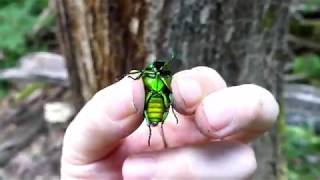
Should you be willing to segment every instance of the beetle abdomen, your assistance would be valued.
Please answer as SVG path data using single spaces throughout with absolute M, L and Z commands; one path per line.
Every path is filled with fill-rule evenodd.
M 163 121 L 163 115 L 165 111 L 164 101 L 162 97 L 163 96 L 157 95 L 153 95 L 150 99 L 147 105 L 147 114 L 149 122 L 152 125 L 157 125 L 158 123 Z

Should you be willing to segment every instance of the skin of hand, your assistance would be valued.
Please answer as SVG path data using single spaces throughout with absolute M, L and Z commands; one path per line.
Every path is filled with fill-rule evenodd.
M 163 126 L 168 148 L 164 148 L 160 126 L 152 128 L 151 147 L 148 146 L 148 127 L 143 121 L 144 95 L 144 88 L 142 80 L 133 80 L 127 77 L 112 85 L 101 90 L 86 104 L 67 128 L 63 144 L 61 162 L 61 180 L 96 179 L 175 179 L 246 179 L 251 178 L 257 166 L 254 153 L 251 147 L 247 144 L 271 128 L 277 118 L 279 111 L 279 107 L 273 95 L 265 89 L 256 85 L 249 84 L 231 87 L 227 87 L 222 77 L 213 69 L 206 67 L 197 67 L 192 69 L 179 72 L 173 76 L 172 87 L 175 108 L 179 121 L 177 125 L 174 116 L 170 113 Z

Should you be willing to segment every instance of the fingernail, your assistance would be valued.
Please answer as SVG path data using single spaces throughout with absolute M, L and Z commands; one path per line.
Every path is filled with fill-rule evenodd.
M 207 99 L 206 98 L 203 102 L 203 107 L 204 115 L 206 119 L 210 126 L 210 128 L 212 131 L 213 135 L 220 137 L 224 135 L 224 130 L 227 129 L 233 120 L 233 112 L 227 112 L 225 111 L 226 107 L 225 105 L 221 104 L 218 105 Z
M 123 171 L 124 179 L 140 179 L 147 180 L 152 179 L 156 172 L 156 161 L 154 157 L 152 156 L 144 155 L 142 156 L 138 156 L 130 158 L 128 158 L 125 162 L 123 167 Z
M 190 108 L 194 107 L 195 105 L 199 103 L 202 97 L 202 92 L 200 84 L 196 81 L 190 78 L 184 77 L 180 77 L 182 78 L 178 78 L 177 81 L 178 89 L 182 99 L 185 106 L 185 107 Z

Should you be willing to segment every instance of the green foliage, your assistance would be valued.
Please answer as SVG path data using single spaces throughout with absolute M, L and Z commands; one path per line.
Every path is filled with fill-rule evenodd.
M 32 33 L 33 27 L 37 20 L 37 19 L 43 8 L 47 7 L 48 0 L 18 0 L 14 1 L 6 0 L 2 0 L 0 3 L 0 35 L 1 39 L 0 44 L 0 50 L 5 53 L 5 58 L 0 65 L 2 67 L 12 66 L 17 58 L 28 51 L 35 49 L 38 49 L 27 43 L 28 37 Z
M 14 66 L 19 58 L 26 53 L 37 50 L 42 50 L 46 49 L 46 42 L 42 42 L 43 40 L 34 34 L 34 28 L 35 24 L 39 24 L 39 19 L 40 15 L 45 8 L 48 7 L 48 0 L 1 0 L 0 3 L 0 52 L 4 54 L 4 59 L 1 59 L 0 64 L 0 69 L 3 68 Z M 0 99 L 7 95 L 8 93 L 9 84 L 4 81 L 0 81 Z M 54 17 L 50 17 L 45 19 L 40 22 L 40 27 L 50 27 L 53 23 Z
M 21 102 L 28 98 L 29 97 L 35 92 L 40 89 L 42 89 L 46 87 L 46 84 L 41 82 L 34 82 L 36 83 L 31 83 L 27 85 L 22 89 L 15 95 L 15 101 L 17 102 Z
M 0 35 L 1 35 L 0 48 L 3 49 L 11 51 L 21 51 L 24 47 L 25 40 L 25 36 L 32 31 L 32 26 L 34 23 L 36 19 L 36 17 L 31 15 L 30 13 L 30 9 L 35 1 L 33 0 L 31 1 L 27 1 L 26 5 L 21 7 L 21 4 L 13 3 L 12 3 L 1 9 L 0 10 L 0 18 L 1 22 Z
M 305 75 L 308 79 L 320 79 L 320 56 L 316 54 L 309 54 L 305 55 L 297 56 L 294 60 L 293 70 L 295 74 L 301 74 Z
M 307 23 L 301 23 L 299 20 L 293 19 L 290 24 L 290 33 L 296 36 L 305 38 L 309 39 L 313 39 L 313 37 L 315 33 L 315 28 L 313 24 Z
M 0 81 L 0 99 L 1 99 L 6 96 L 7 96 L 8 92 L 9 83 L 5 81 L 1 80 Z
M 289 179 L 295 180 L 304 179 L 316 179 L 320 177 L 320 160 L 316 161 L 312 161 L 312 156 L 316 157 L 320 157 L 320 137 L 314 133 L 314 131 L 310 128 L 299 127 L 291 126 L 287 126 L 284 131 L 284 143 L 283 147 L 288 163 L 288 173 Z
M 314 11 L 314 10 L 319 8 L 320 6 L 320 0 L 305 0 L 305 4 L 307 8 L 307 10 Z

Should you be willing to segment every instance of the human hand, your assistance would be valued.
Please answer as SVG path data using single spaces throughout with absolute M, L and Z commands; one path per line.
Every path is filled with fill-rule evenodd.
M 134 80 L 126 78 L 98 92 L 81 110 L 67 129 L 64 139 L 61 162 L 61 179 L 173 179 L 200 179 L 204 178 L 219 179 L 246 179 L 251 177 L 256 168 L 256 160 L 252 149 L 247 143 L 251 141 L 272 127 L 277 118 L 279 111 L 278 104 L 270 92 L 256 85 L 244 85 L 227 88 L 225 82 L 219 74 L 211 68 L 203 67 L 197 67 L 190 70 L 181 71 L 173 76 L 172 89 L 175 102 L 174 106 L 178 113 L 179 125 L 170 113 L 163 126 L 168 148 L 165 148 L 161 137 L 160 126 L 153 128 L 150 147 L 148 147 L 148 126 L 143 121 L 144 89 L 142 80 Z

